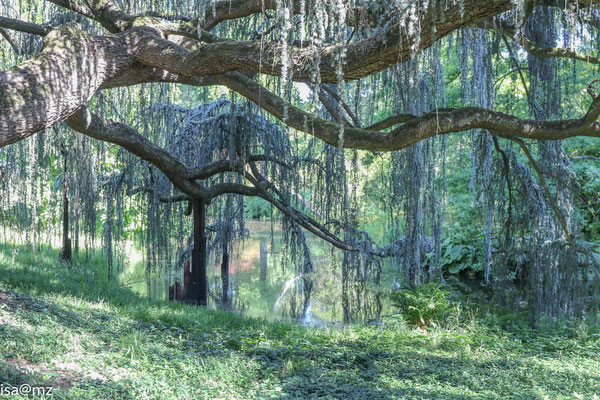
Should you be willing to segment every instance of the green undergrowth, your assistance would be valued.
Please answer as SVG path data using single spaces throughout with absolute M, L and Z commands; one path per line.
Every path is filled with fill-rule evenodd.
M 524 328 L 514 331 L 474 320 L 451 327 L 416 329 L 392 320 L 380 326 L 348 326 L 342 329 L 309 328 L 245 317 L 231 313 L 143 298 L 105 277 L 105 266 L 100 258 L 88 262 L 76 261 L 70 266 L 59 264 L 56 250 L 40 251 L 34 256 L 29 248 L 0 247 L 0 383 L 5 386 L 33 385 L 52 386 L 54 398 L 90 399 L 390 399 L 593 399 L 600 396 L 600 339 L 597 333 L 584 329 L 528 331 Z

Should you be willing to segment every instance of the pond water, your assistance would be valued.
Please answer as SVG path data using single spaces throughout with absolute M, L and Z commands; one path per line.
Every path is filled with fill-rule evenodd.
M 276 231 L 271 236 L 271 222 L 250 221 L 246 224 L 250 232 L 250 236 L 239 249 L 236 254 L 231 254 L 230 271 L 230 302 L 229 309 L 249 316 L 289 320 L 308 325 L 331 325 L 340 324 L 344 322 L 343 285 L 339 263 L 332 261 L 342 253 L 314 236 L 308 238 L 314 267 L 313 278 L 313 288 L 307 310 L 303 316 L 296 310 L 301 309 L 304 299 L 300 289 L 303 281 L 296 271 L 284 268 L 280 254 L 280 232 Z M 387 259 L 383 265 L 383 270 L 379 286 L 372 284 L 367 284 L 359 288 L 351 282 L 347 287 L 350 294 L 353 319 L 368 323 L 376 323 L 381 315 L 393 313 L 389 300 L 389 293 L 403 281 L 402 273 Z M 172 271 L 157 273 L 146 276 L 146 265 L 141 254 L 129 245 L 127 250 L 129 262 L 124 268 L 120 278 L 122 284 L 145 296 L 162 299 L 168 298 L 168 286 L 176 280 L 183 282 L 182 270 L 176 273 Z M 222 290 L 220 261 L 211 260 L 208 265 L 209 307 L 216 308 L 220 307 Z

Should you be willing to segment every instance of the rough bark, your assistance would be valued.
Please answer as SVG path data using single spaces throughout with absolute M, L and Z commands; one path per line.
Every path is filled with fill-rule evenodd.
M 496 15 L 512 8 L 514 4 L 509 0 L 491 0 L 483 4 L 478 0 L 464 0 L 464 14 L 452 1 L 432 2 L 417 1 L 410 6 L 388 27 L 381 33 L 345 46 L 346 57 L 343 67 L 343 75 L 345 80 L 355 80 L 381 71 L 403 61 L 410 60 L 417 50 L 426 48 L 452 31 L 471 24 L 481 19 Z M 142 63 L 183 75 L 190 76 L 204 76 L 242 70 L 279 76 L 282 70 L 281 57 L 282 46 L 281 42 L 239 41 L 224 40 L 202 45 L 197 51 L 189 51 L 161 37 L 158 29 L 153 35 L 149 28 L 138 29 L 140 47 L 135 55 Z M 309 81 L 312 73 L 310 68 L 317 51 L 320 59 L 320 80 L 325 83 L 336 83 L 339 77 L 337 72 L 339 45 L 333 45 L 317 50 L 309 46 L 300 47 L 289 46 L 288 51 L 290 55 L 294 80 Z M 406 28 L 414 23 L 408 19 L 413 15 L 418 15 L 419 21 L 410 29 Z
M 23 139 L 58 122 L 63 121 L 80 108 L 98 91 L 103 83 L 131 67 L 133 60 L 126 46 L 117 38 L 92 36 L 74 28 L 61 28 L 51 32 L 46 38 L 43 50 L 38 56 L 8 71 L 0 71 L 0 143 L 0 147 Z
M 47 35 L 43 51 L 35 58 L 0 74 L 0 107 L 4 110 L 0 116 L 0 146 L 13 143 L 69 117 L 84 105 L 98 89 L 156 81 L 166 81 L 197 85 L 222 83 L 254 101 L 281 120 L 287 107 L 293 114 L 285 123 L 336 145 L 339 132 L 337 125 L 290 106 L 246 76 L 233 71 L 249 71 L 255 73 L 281 74 L 280 53 L 282 44 L 275 42 L 218 40 L 211 36 L 212 43 L 197 44 L 196 50 L 190 50 L 164 38 L 167 34 L 190 28 L 185 20 L 175 23 L 152 17 L 131 16 L 123 12 L 109 0 L 96 0 L 76 11 L 91 15 L 117 36 L 93 36 L 73 28 L 59 28 Z M 380 71 L 412 57 L 415 50 L 426 48 L 439 38 L 459 28 L 498 14 L 514 7 L 510 0 L 491 0 L 484 3 L 474 0 L 464 0 L 464 14 L 450 1 L 431 2 L 417 1 L 398 13 L 381 34 L 347 45 L 343 77 L 347 80 L 357 79 Z M 369 150 L 397 150 L 434 135 L 479 128 L 501 131 L 509 135 L 535 139 L 558 139 L 578 135 L 599 136 L 598 127 L 587 120 L 569 120 L 550 123 L 522 120 L 497 112 L 476 108 L 439 111 L 411 120 L 389 133 L 376 132 L 387 123 L 368 129 L 346 128 L 344 146 Z M 304 81 L 310 78 L 309 64 L 315 54 L 312 48 L 298 48 L 291 46 L 290 51 L 294 79 Z M 336 63 L 337 45 L 320 49 L 320 73 L 322 82 L 337 82 Z M 28 23 L 21 26 L 5 19 L 5 26 L 44 35 L 48 28 Z M 405 33 L 407 15 L 416 15 L 420 29 Z M 550 51 L 551 55 L 569 56 L 568 52 Z
M 206 205 L 204 199 L 194 199 L 192 203 L 193 205 L 193 215 L 194 221 L 193 236 L 194 246 L 192 250 L 192 280 L 188 291 L 186 287 L 186 293 L 189 301 L 194 301 L 199 305 L 206 306 L 208 298 L 206 268 L 207 259 L 206 254 Z

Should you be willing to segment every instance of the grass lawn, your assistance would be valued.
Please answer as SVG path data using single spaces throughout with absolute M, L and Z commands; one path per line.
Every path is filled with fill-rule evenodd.
M 426 331 L 408 329 L 401 324 L 386 324 L 382 327 L 349 326 L 343 329 L 309 328 L 248 318 L 223 311 L 215 311 L 179 304 L 145 299 L 107 279 L 101 259 L 85 263 L 76 260 L 72 266 L 59 265 L 57 251 L 38 252 L 36 256 L 24 247 L 12 248 L 0 246 L 0 383 L 5 387 L 26 384 L 53 387 L 54 399 L 280 399 L 597 399 L 600 395 L 600 335 L 578 326 L 551 331 L 512 331 L 477 322 Z

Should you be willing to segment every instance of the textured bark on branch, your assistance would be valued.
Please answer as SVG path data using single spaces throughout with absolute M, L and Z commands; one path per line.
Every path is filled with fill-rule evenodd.
M 218 40 L 214 43 L 196 44 L 197 50 L 190 50 L 164 38 L 173 26 L 186 26 L 189 22 L 172 22 L 153 17 L 129 16 L 109 0 L 93 0 L 75 10 L 98 20 L 111 32 L 122 32 L 115 36 L 94 36 L 73 28 L 59 28 L 47 35 L 43 51 L 35 58 L 0 74 L 0 146 L 13 143 L 67 118 L 81 108 L 100 89 L 150 82 L 175 82 L 193 85 L 223 84 L 250 99 L 281 120 L 287 107 L 291 114 L 284 122 L 292 127 L 316 136 L 331 144 L 338 145 L 339 126 L 294 107 L 236 70 L 281 75 L 280 53 L 282 44 L 270 42 Z M 533 139 L 560 139 L 578 135 L 600 136 L 594 111 L 582 119 L 545 122 L 523 120 L 498 112 L 477 108 L 435 110 L 415 119 L 405 116 L 389 119 L 366 129 L 347 127 L 344 136 L 344 147 L 372 150 L 398 150 L 431 136 L 477 128 L 499 131 L 509 135 Z M 449 1 L 432 2 L 418 1 L 410 5 L 412 14 L 418 16 L 420 30 L 406 35 L 400 27 L 406 22 L 403 15 L 397 14 L 381 34 L 347 45 L 344 79 L 357 79 L 380 71 L 411 57 L 415 50 L 426 48 L 439 38 L 456 29 L 513 8 L 512 2 L 507 0 L 492 0 L 485 2 L 464 0 L 464 14 Z M 302 81 L 309 79 L 309 64 L 314 54 L 314 48 L 292 48 L 290 50 L 294 79 Z M 320 49 L 320 72 L 322 82 L 336 82 L 336 45 Z M 46 34 L 46 27 L 28 23 L 20 24 L 4 19 L 5 26 L 38 34 Z M 398 123 L 405 123 L 387 134 L 378 131 Z
M 46 38 L 44 48 L 38 56 L 7 71 L 0 71 L 0 146 L 16 142 L 58 122 L 63 121 L 80 108 L 110 79 L 127 70 L 133 65 L 133 59 L 128 49 L 118 38 L 93 36 L 73 28 L 60 28 L 50 33 Z
M 476 0 L 464 0 L 464 13 L 451 1 L 435 2 L 417 1 L 405 10 L 405 14 L 396 16 L 394 21 L 379 34 L 348 45 L 333 45 L 322 48 L 288 46 L 294 80 L 309 81 L 312 73 L 310 66 L 318 51 L 320 61 L 319 68 L 320 78 L 323 83 L 336 83 L 339 77 L 337 72 L 339 52 L 344 46 L 345 54 L 345 62 L 343 66 L 343 75 L 346 80 L 355 80 L 381 71 L 403 61 L 410 60 L 417 50 L 427 48 L 439 39 L 459 28 L 470 25 L 483 18 L 499 14 L 512 8 L 513 4 L 508 0 L 491 0 L 484 4 Z M 281 42 L 239 41 L 221 41 L 204 45 L 192 52 L 161 38 L 158 30 L 154 35 L 147 30 L 139 35 L 139 40 L 143 43 L 137 54 L 138 59 L 145 64 L 188 76 L 203 76 L 243 70 L 258 73 L 264 73 L 279 76 L 282 70 L 281 55 L 282 47 Z M 408 21 L 412 15 L 419 15 L 419 22 Z
M 530 139 L 553 140 L 577 136 L 600 137 L 600 123 L 595 122 L 600 112 L 600 100 L 595 99 L 584 117 L 576 119 L 553 121 L 542 121 L 522 119 L 503 113 L 476 107 L 434 110 L 419 117 L 412 118 L 408 115 L 401 115 L 389 118 L 374 126 L 373 130 L 345 127 L 343 147 L 377 151 L 390 151 L 402 149 L 420 141 L 439 134 L 455 133 L 478 128 L 492 131 L 503 132 L 507 135 Z M 284 121 L 289 126 L 317 137 L 332 145 L 338 145 L 340 128 L 337 124 L 317 117 L 305 111 L 286 103 L 283 99 L 259 85 L 258 83 L 239 73 L 230 73 L 216 78 L 219 82 L 258 104 L 264 109 L 282 121 L 287 106 L 288 118 Z M 388 133 L 377 131 L 401 122 L 406 122 Z

